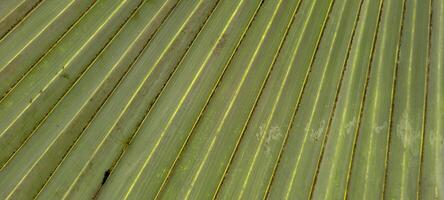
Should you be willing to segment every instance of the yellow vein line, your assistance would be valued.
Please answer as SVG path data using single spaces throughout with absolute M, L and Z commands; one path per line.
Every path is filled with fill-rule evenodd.
M 126 78 L 128 74 L 133 68 L 142 55 L 142 53 L 147 47 L 151 43 L 151 39 L 144 45 L 143 49 L 139 52 L 139 54 L 130 65 L 130 66 L 124 74 L 120 81 L 119 81 L 115 87 L 108 96 L 109 97 L 112 96 L 122 83 L 122 81 Z M 68 155 L 67 154 L 59 164 L 56 169 L 39 192 L 38 196 L 53 177 L 53 176 L 58 170 L 63 162 L 67 159 Z M 97 117 L 95 113 L 93 119 L 92 118 L 86 127 L 85 125 L 84 131 L 80 134 L 84 134 L 93 120 Z M 80 139 L 80 136 L 75 142 L 68 154 L 72 153 L 72 148 L 78 144 Z M 165 5 L 163 5 L 160 9 L 159 7 L 158 13 L 160 13 L 163 9 Z M 101 105 L 105 105 L 110 99 L 111 98 L 107 98 L 103 104 Z M 154 38 L 154 37 L 158 32 L 159 31 L 158 27 L 154 34 L 155 35 L 150 38 Z M 96 113 L 100 112 L 103 108 L 103 106 L 101 106 L 97 112 L 96 110 Z M 154 19 L 155 17 L 156 19 L 156 15 L 154 15 L 153 20 L 147 23 L 151 24 Z M 138 11 L 135 11 L 130 18 L 135 15 Z M 142 29 L 145 30 L 148 25 L 147 25 Z M 137 10 L 141 7 L 142 7 L 143 2 Z M 138 36 L 137 36 L 135 40 L 138 40 L 136 39 L 140 37 Z M 168 16 L 171 14 L 171 10 L 170 13 Z M 127 47 L 130 48 L 132 47 Z
M 33 12 L 37 12 L 35 10 L 41 6 L 46 0 L 39 0 L 39 2 L 38 2 L 26 13 L 22 19 L 21 19 L 10 28 L 10 30 L 7 30 L 2 37 L 1 35 L 0 37 L 0 43 L 18 27 L 24 21 L 29 18 L 29 17 Z M 6 18 L 6 17 L 1 20 L 0 21 L 0 22 Z
M 57 79 L 59 74 L 60 74 L 74 61 L 83 50 L 95 37 L 114 16 L 127 1 L 128 0 L 122 0 L 122 1 L 116 9 L 112 12 L 110 16 L 107 17 L 104 23 L 99 26 L 99 27 L 83 45 L 76 52 L 63 66 L 53 77 L 39 93 L 35 95 L 32 99 L 33 100 L 37 99 L 42 93 L 44 91 L 50 87 L 53 82 Z M 4 135 L 7 130 L 19 119 L 32 104 L 29 104 L 23 108 L 13 120 L 9 124 L 0 135 L 0 139 Z
M 193 178 L 189 188 L 185 196 L 185 199 L 188 199 L 191 192 L 195 183 L 200 175 L 204 165 L 208 159 L 208 157 L 213 148 L 216 141 L 217 137 L 220 133 L 223 126 L 237 98 L 249 72 L 257 56 L 259 51 L 262 46 L 265 39 L 269 32 L 272 23 L 283 0 L 279 0 L 278 4 L 275 9 L 270 20 L 268 22 L 267 26 L 264 31 L 258 44 L 249 63 L 248 63 L 246 71 L 245 71 L 232 99 L 231 100 L 216 130 L 216 133 L 211 142 L 209 147 L 204 156 L 204 158 L 201 162 L 196 173 Z
M 236 142 L 234 151 L 231 154 L 228 163 L 225 167 L 222 177 L 220 179 L 212 198 L 212 200 L 216 199 L 228 171 L 228 169 L 232 161 L 233 157 L 236 152 L 236 150 L 238 147 L 242 136 L 240 136 Z M 260 2 L 258 6 L 257 6 L 252 18 L 250 20 L 247 27 L 243 32 L 243 36 L 239 42 L 240 43 L 242 42 L 245 36 L 245 33 L 247 33 L 253 23 L 254 20 L 257 19 L 258 9 L 259 11 L 265 1 L 261 0 L 260 1 Z M 252 114 L 257 104 L 258 98 L 259 98 L 262 91 L 270 73 L 271 69 L 269 69 L 266 76 L 267 77 L 262 83 L 260 89 L 261 87 L 259 94 L 256 96 L 253 107 L 250 111 L 247 118 L 247 122 L 249 121 Z M 248 123 L 245 123 L 241 131 L 241 135 L 244 132 Z M 273 60 L 275 60 L 278 52 L 273 56 Z M 233 51 L 232 58 L 237 52 L 237 51 Z M 284 39 L 283 37 L 282 40 Z
M 91 123 L 96 119 L 98 113 L 102 110 L 104 106 L 103 105 L 107 104 L 110 100 L 110 98 L 122 84 L 123 81 L 134 67 L 142 55 L 142 52 L 148 47 L 151 42 L 151 39 L 149 39 L 148 43 L 144 45 L 144 46 L 137 57 L 133 60 L 129 67 L 124 74 L 117 84 L 102 104 L 99 109 L 95 112 L 94 116 L 88 123 L 85 127 L 81 134 L 81 135 L 85 134 L 86 130 L 90 127 Z M 67 158 L 69 153 L 70 154 L 73 150 L 71 149 L 78 144 L 80 139 L 83 136 L 79 136 L 74 143 L 68 153 L 62 160 L 54 171 L 52 175 L 48 179 L 37 195 L 38 197 L 53 176 L 58 170 L 62 164 Z M 157 33 L 159 32 L 159 28 L 157 28 L 154 34 L 151 38 L 154 38 Z M 173 6 L 166 18 L 168 18 L 171 14 L 171 13 L 175 6 Z M 138 11 L 134 11 L 130 18 L 135 15 Z M 160 9 L 159 7 L 158 14 L 163 9 L 163 5 Z M 136 10 L 137 10 L 145 3 L 141 3 Z M 164 24 L 165 20 L 165 18 L 162 23 L 157 27 L 161 27 L 163 23 Z M 152 17 L 155 18 L 157 17 Z
M 285 199 L 289 199 L 289 196 L 293 187 L 294 182 L 296 175 L 297 170 L 299 167 L 300 162 L 304 149 L 307 139 L 308 133 L 306 133 L 302 142 L 301 151 L 298 155 L 295 165 L 295 167 L 291 174 L 290 178 L 290 182 L 286 192 L 285 195 Z M 327 59 L 325 63 L 325 68 L 324 66 L 323 70 L 320 83 L 318 85 L 322 86 L 325 80 L 325 78 L 326 72 L 328 67 L 326 67 L 330 61 L 332 54 L 332 52 L 334 48 L 329 48 Z M 340 13 L 341 13 L 335 28 L 337 30 L 341 24 L 340 22 L 343 16 L 344 11 L 347 4 L 345 2 L 341 9 Z M 312 122 L 313 124 L 314 115 L 316 112 L 316 108 L 317 107 L 313 108 L 308 122 L 306 126 L 307 127 L 311 126 Z M 321 88 L 317 88 L 319 89 L 316 95 L 313 105 L 317 105 L 320 97 L 320 92 Z M 336 37 L 338 32 L 336 31 L 335 30 L 331 44 L 335 43 L 337 37 Z
M 28 42 L 4 65 L 0 67 L 0 72 L 2 71 L 8 66 L 32 43 L 37 38 L 51 25 L 58 19 L 60 15 L 61 15 L 67 10 L 68 10 L 75 1 L 73 0 L 65 7 L 54 17 L 36 34 Z
M 417 11 L 417 1 L 413 0 L 413 6 L 412 4 L 413 11 L 412 22 L 412 26 L 410 31 L 411 35 L 409 44 L 410 44 L 409 54 L 409 58 L 407 66 L 408 71 L 407 72 L 407 89 L 405 97 L 407 107 L 404 112 L 406 114 L 405 119 L 407 124 L 403 124 L 406 126 L 409 126 L 410 118 L 411 104 L 410 106 L 411 99 L 412 77 L 412 69 L 414 54 L 413 56 L 414 51 L 413 48 L 415 48 L 415 42 L 414 44 L 416 34 L 415 33 L 416 29 Z M 412 134 L 416 134 L 417 131 L 414 127 L 414 130 L 406 129 L 403 136 L 404 140 L 400 140 L 403 142 L 402 157 L 401 174 L 400 195 L 400 199 L 404 199 L 405 192 L 406 186 L 405 188 L 406 180 L 406 170 L 407 164 L 406 166 L 407 159 L 406 157 L 408 149 L 413 147 L 407 141 L 409 140 L 409 136 L 414 136 Z M 401 130 L 396 129 L 396 132 L 399 132 Z
M 63 199 L 66 199 L 68 194 L 70 193 L 74 186 L 78 181 L 80 177 L 84 172 L 89 164 L 96 155 L 105 142 L 106 138 L 108 138 L 108 137 L 117 124 L 132 102 L 144 84 L 148 77 L 150 77 L 155 67 L 156 68 L 164 56 L 164 55 L 171 46 L 187 22 L 185 22 L 183 26 L 181 28 L 176 34 L 162 53 L 158 60 L 157 59 L 156 64 L 152 65 L 155 66 L 148 72 L 143 81 L 136 90 L 124 108 L 124 109 L 116 119 L 112 126 L 107 132 L 102 140 L 88 160 L 84 166 L 78 174 L 75 179 L 70 185 L 68 191 L 66 191 L 64 197 L 63 195 Z M 149 28 L 152 22 L 156 18 L 153 18 L 143 29 L 138 35 L 128 48 L 122 55 L 119 59 L 114 66 L 118 65 L 123 59 L 126 54 L 128 53 L 131 48 L 139 39 L 145 32 L 147 28 Z M 168 2 L 167 2 L 158 10 L 162 10 L 163 8 Z M 194 9 L 192 13 L 193 15 L 195 10 Z M 187 20 L 191 18 L 192 17 L 188 17 Z M 111 73 L 108 73 L 107 78 L 108 76 Z
M 416 197 L 418 200 L 422 191 L 422 181 L 421 181 L 423 173 L 423 169 L 422 169 L 424 161 L 424 140 L 427 134 L 426 132 L 427 118 L 428 101 L 430 92 L 429 93 L 430 65 L 430 56 L 431 44 L 432 22 L 432 16 L 433 18 L 432 11 L 433 1 L 429 0 L 428 10 L 427 39 L 427 55 L 425 65 L 425 73 L 424 96 L 424 106 L 422 115 L 422 123 L 420 141 L 420 147 L 419 160 L 420 160 L 418 168 L 417 186 L 417 190 Z
M 16 154 L 27 142 L 35 133 L 43 124 L 47 119 L 53 112 L 55 109 L 68 94 L 73 90 L 74 86 L 78 84 L 78 83 L 86 73 L 86 71 L 90 70 L 91 66 L 95 64 L 103 52 L 104 49 L 108 48 L 108 47 L 115 38 L 121 32 L 124 25 L 128 23 L 128 21 L 126 21 L 122 27 L 119 30 L 113 37 L 110 42 L 107 43 L 103 49 L 99 54 L 88 66 L 84 73 L 83 72 L 80 76 L 75 82 L 55 104 L 53 107 L 44 117 L 32 131 L 31 133 L 20 146 L 11 156 L 0 169 L 1 170 L 14 158 Z M 132 17 L 134 14 L 133 12 Z
M 328 134 L 331 129 L 331 125 L 337 106 L 337 104 L 343 81 L 344 74 L 348 63 L 352 47 L 356 32 L 356 28 L 361 20 L 361 16 L 360 13 L 362 9 L 363 5 L 363 0 L 361 0 L 359 3 L 358 9 L 354 18 L 353 23 L 351 35 L 349 40 L 348 40 L 346 53 L 339 76 L 339 82 L 337 83 L 335 97 L 332 110 L 330 112 L 328 120 L 328 124 L 324 135 L 321 144 L 320 150 L 320 154 L 318 157 L 316 171 L 311 184 L 311 188 L 309 193 L 309 197 L 311 200 L 315 186 L 317 181 L 320 168 L 320 164 L 323 158 L 326 143 L 328 138 Z M 326 195 L 329 195 L 328 190 Z
M 373 35 L 371 52 L 369 56 L 369 62 L 367 67 L 368 67 L 366 74 L 366 78 L 362 95 L 362 99 L 360 105 L 358 118 L 357 125 L 356 129 L 354 131 L 353 148 L 349 158 L 350 158 L 349 166 L 348 167 L 347 172 L 346 183 L 346 188 L 344 192 L 344 199 L 348 199 L 348 191 L 350 187 L 350 179 L 352 171 L 352 166 L 355 153 L 357 140 L 359 136 L 363 113 L 366 100 L 367 93 L 370 75 L 372 71 L 372 66 L 374 55 L 375 55 L 376 43 L 378 39 L 378 33 L 379 33 L 382 10 L 384 6 L 384 0 L 379 0 L 378 18 L 376 22 L 376 29 Z
M 302 36 L 300 36 L 298 40 L 297 44 L 295 48 L 293 48 L 291 55 L 292 55 L 288 65 L 289 65 L 286 71 L 285 70 L 284 80 L 283 80 L 280 88 L 279 88 L 277 97 L 274 102 L 272 107 L 272 111 L 268 116 L 266 124 L 267 124 L 264 129 L 264 130 L 268 130 L 269 125 L 272 119 L 278 103 L 282 97 L 282 93 L 284 86 L 287 82 L 286 82 L 292 67 L 294 67 L 290 64 L 293 63 L 296 55 L 295 55 L 300 45 L 300 40 Z M 276 62 L 277 57 L 279 56 L 286 39 L 288 38 L 288 32 L 289 32 L 295 18 L 295 16 L 298 11 L 303 0 L 300 0 L 296 6 L 293 12 L 291 19 L 288 24 L 286 28 L 285 33 L 281 41 L 281 43 L 274 57 L 274 61 L 272 65 L 274 66 Z M 259 152 L 261 148 L 263 143 L 261 139 L 260 143 L 256 149 L 255 154 L 253 161 L 254 160 L 251 164 L 242 188 L 242 190 L 244 190 L 249 178 L 254 164 L 255 164 L 258 153 Z M 242 138 L 240 138 L 238 142 L 239 143 Z M 239 198 L 243 197 L 242 196 L 241 194 Z M 306 29 L 304 27 L 302 30 Z M 255 111 L 253 109 L 251 112 Z M 262 137 L 260 138 L 265 138 L 266 137 Z M 275 68 L 277 67 L 273 67 L 271 68 Z M 265 135 L 264 133 L 263 136 Z
M 180 100 L 178 105 L 175 110 L 173 114 L 168 121 L 166 126 L 163 130 L 160 137 L 157 141 L 154 147 L 150 152 L 142 167 L 139 171 L 136 177 L 130 186 L 129 190 L 128 191 L 125 195 L 124 199 L 127 199 L 134 188 L 135 185 L 138 181 L 142 173 L 151 159 L 154 153 L 157 149 L 166 133 L 172 123 L 173 120 L 177 114 L 178 111 L 181 107 L 185 100 L 188 96 L 190 92 L 197 80 L 200 76 L 216 47 L 223 35 L 223 33 L 225 33 L 234 17 L 239 10 L 240 6 L 244 0 L 241 0 L 241 3 L 239 3 L 232 15 L 230 17 L 222 32 L 219 36 L 219 37 L 207 55 L 201 67 L 196 74 L 190 85 L 187 89 L 184 95 Z
M 175 5 L 170 11 L 168 15 L 163 21 L 159 27 L 163 27 L 163 24 L 165 24 L 167 20 L 171 17 L 172 13 L 179 3 L 176 2 Z M 142 53 L 148 48 L 152 41 L 150 40 L 148 44 L 145 45 L 141 52 L 142 52 L 135 60 L 133 64 L 135 65 L 138 60 L 142 57 Z M 152 105 L 156 104 L 157 101 L 159 96 L 163 93 L 164 89 L 168 84 L 169 78 L 166 83 L 161 90 L 157 95 L 153 104 Z M 154 38 L 159 34 L 160 30 L 159 29 L 161 28 L 158 28 L 155 32 L 153 36 L 150 38 Z M 139 129 L 142 123 L 139 123 L 141 124 L 137 127 L 135 132 L 137 132 Z M 123 84 L 123 82 L 119 82 L 118 86 L 116 86 L 116 88 Z M 144 116 L 148 115 L 151 110 L 150 108 L 149 108 L 147 113 Z M 130 140 L 126 143 L 131 143 L 131 140 L 134 136 L 130 138 Z M 115 162 L 117 163 L 120 161 L 121 155 L 118 160 Z M 112 167 L 113 170 L 114 168 L 114 166 L 118 164 L 114 164 Z M 176 70 L 177 69 L 173 70 L 173 75 Z M 148 76 L 142 80 L 148 79 L 146 78 L 150 75 L 148 74 Z M 183 0 L 176 0 L 180 2 Z M 111 177 L 111 175 L 113 171 L 111 171 L 110 175 Z M 96 113 L 100 112 L 100 110 L 96 112 Z M 142 81 L 143 82 L 142 84 L 146 82 Z M 125 107 L 128 106 L 127 104 Z M 172 76 L 171 74 L 170 78 Z M 185 54 L 186 55 L 187 51 Z M 114 90 L 113 93 L 115 92 Z M 120 111 L 123 112 L 125 111 Z
M 370 138 L 368 141 L 370 142 L 368 151 L 369 155 L 367 157 L 367 161 L 365 167 L 365 169 L 364 190 L 365 191 L 367 191 L 367 187 L 369 171 L 370 165 L 369 164 L 373 154 L 373 145 L 374 127 L 376 126 L 376 122 L 377 116 L 375 111 L 378 109 L 379 105 L 378 106 L 380 99 L 380 92 L 378 91 L 377 90 L 373 99 L 372 109 L 371 127 Z M 381 75 L 380 77 L 382 63 L 384 59 L 384 55 L 386 55 L 385 51 L 386 53 L 387 48 L 384 48 L 387 41 L 387 37 L 388 31 L 384 31 L 380 32 L 382 33 L 381 37 L 382 39 L 380 47 L 382 53 L 379 54 L 378 59 L 377 69 L 375 79 L 376 77 L 374 89 L 375 88 L 379 88 L 380 87 Z M 384 30 L 388 29 L 390 25 L 387 21 L 389 15 L 387 12 L 387 16 L 384 20 L 385 23 Z M 391 5 L 393 5 L 389 3 L 387 9 L 387 11 L 391 10 Z M 365 196 L 368 192 L 364 192 Z
M 247 176 L 243 182 L 241 189 L 241 193 L 239 194 L 238 199 L 242 199 L 246 186 L 249 181 L 254 166 L 256 162 L 263 144 L 265 136 L 272 119 L 277 108 L 277 106 L 281 99 L 284 87 L 286 85 L 290 72 L 294 65 L 289 65 L 286 71 L 285 72 L 284 79 L 278 91 L 277 97 L 274 102 L 272 108 L 272 110 L 266 122 L 266 125 L 264 129 L 265 131 L 261 138 L 260 142 L 257 149 L 256 150 L 253 159 L 247 172 Z M 304 30 L 299 36 L 291 58 L 289 63 L 293 63 L 295 59 L 297 50 L 299 49 L 302 40 L 302 36 L 306 28 L 309 20 L 306 20 L 303 26 L 302 30 Z M 300 0 L 296 8 L 293 13 L 292 18 L 293 18 L 296 13 L 297 9 L 301 3 L 302 0 Z M 313 3 L 311 8 L 309 12 L 311 16 L 315 3 Z
M 403 36 L 403 32 L 405 21 L 404 21 L 406 13 L 406 4 L 407 0 L 404 0 L 402 9 L 401 22 L 401 27 L 399 31 L 400 36 L 399 37 L 398 43 L 396 51 L 396 61 L 393 74 L 392 83 L 392 88 L 390 100 L 391 102 L 390 108 L 389 123 L 389 130 L 386 137 L 387 137 L 386 149 L 384 165 L 384 180 L 382 185 L 382 189 L 381 198 L 383 198 L 384 197 L 387 185 L 386 183 L 388 179 L 388 173 L 387 173 L 390 151 L 391 137 L 393 122 L 394 109 L 396 88 L 398 76 L 397 75 L 399 67 L 400 59 L 400 49 Z
M 128 142 L 128 144 L 130 144 L 142 127 L 145 121 L 150 115 L 151 112 L 153 107 L 155 106 L 166 89 L 172 78 L 177 72 L 178 66 L 180 66 L 187 56 L 189 52 L 188 50 L 195 44 L 196 40 L 196 39 L 201 33 L 210 16 L 213 12 L 215 8 L 213 8 L 213 9 L 203 24 L 203 25 L 193 39 L 193 40 L 180 60 L 180 61 L 176 66 L 172 73 L 171 73 L 170 77 L 165 84 L 157 96 L 152 105 L 149 109 L 147 113 L 145 114 L 143 119 L 136 128 L 135 132 L 130 138 Z M 113 174 L 114 169 L 118 164 L 124 155 L 122 151 L 118 159 L 115 163 L 111 168 L 112 170 L 110 176 Z M 154 199 L 156 199 L 159 194 L 160 190 L 159 191 Z M 220 6 L 219 5 L 218 3 L 215 7 L 216 7 Z M 162 187 L 166 180 L 164 180 L 164 182 L 161 187 Z M 167 177 L 170 174 L 168 173 Z M 199 116 L 202 114 L 201 112 Z M 183 0 L 178 0 L 181 1 Z
M 86 11 L 82 12 L 80 18 L 76 19 L 76 20 L 73 24 L 68 27 L 66 31 L 63 32 L 61 37 L 57 39 L 55 43 L 51 45 L 50 46 L 43 54 L 43 55 L 39 57 L 35 63 L 31 64 L 30 70 L 29 68 L 15 83 L 13 83 L 13 84 L 4 94 L 0 95 L 0 103 L 4 101 L 9 94 L 17 87 L 18 87 L 19 83 L 23 81 L 32 71 L 35 67 L 43 61 L 46 57 L 47 56 L 51 54 L 52 50 L 56 48 L 59 43 L 63 41 L 63 39 L 69 35 L 69 34 L 82 20 L 96 5 L 100 1 L 94 0 L 94 2 L 87 7 Z M 9 34 L 19 25 L 17 25 L 7 34 Z M 1 42 L 5 37 L 6 39 L 6 34 L 0 41 Z M 40 4 L 34 9 L 38 9 L 36 8 L 42 5 Z M 27 18 L 30 14 L 26 16 L 24 17 Z M 24 21 L 25 19 L 21 20 Z M 44 1 L 46 0 L 41 0 Z
M 374 114 L 380 106 L 379 107 L 380 96 L 380 92 L 376 91 L 375 95 L 373 99 L 374 99 L 372 106 L 371 124 L 371 129 L 369 143 L 369 147 L 366 164 L 365 165 L 365 170 L 363 192 L 363 199 L 367 199 L 368 191 L 368 186 L 369 180 L 368 182 L 370 171 L 370 163 L 373 158 L 374 154 L 373 147 L 374 147 L 373 143 L 375 142 L 373 138 L 377 131 L 374 127 L 376 127 L 376 120 L 378 116 Z M 380 88 L 381 74 L 382 67 L 382 63 L 386 54 L 387 53 L 383 53 L 388 49 L 384 47 L 387 41 L 386 33 L 387 35 L 389 33 L 386 31 L 381 31 L 382 35 L 380 37 L 382 38 L 380 48 L 382 53 L 378 54 L 378 61 L 377 65 L 375 79 L 376 77 L 374 89 Z M 387 12 L 387 14 L 384 18 L 384 30 L 389 29 L 391 24 L 387 22 L 390 16 Z M 387 11 L 391 10 L 392 3 L 388 3 Z M 400 27 L 398 32 L 401 32 L 402 26 L 402 22 Z M 401 21 L 403 19 L 401 16 Z M 399 49 L 399 44 L 397 48 Z M 386 124 L 389 126 L 391 124 Z M 393 70 L 396 71 L 396 69 Z
M 218 85 L 222 76 L 224 75 L 225 71 L 237 49 L 238 44 L 237 44 L 235 49 L 228 60 L 222 71 L 222 72 L 217 79 L 216 82 L 211 90 L 210 94 L 206 99 L 204 105 L 200 111 L 196 120 L 195 120 L 191 129 L 188 133 L 184 143 L 182 145 L 179 151 L 179 152 L 175 158 L 173 164 L 169 168 L 167 172 L 167 174 L 154 198 L 155 200 L 159 198 L 164 190 L 165 185 L 167 184 L 172 173 L 175 168 L 176 168 L 177 162 L 182 154 L 185 147 L 188 143 L 189 139 L 194 131 L 203 114 L 206 110 L 206 107 L 211 98 L 214 94 L 214 92 Z M 220 0 L 216 0 L 216 4 L 209 13 L 206 17 L 204 24 L 196 35 L 196 36 L 193 40 L 192 44 L 190 46 L 195 43 L 197 37 L 199 36 L 213 14 L 220 6 L 221 5 Z M 141 125 L 144 122 L 142 121 Z M 174 70 L 173 75 L 175 72 Z M 172 74 L 171 77 L 173 76 Z
M 159 57 L 158 58 L 156 62 L 153 66 L 154 66 L 147 74 L 143 80 L 142 82 L 133 94 L 131 98 L 126 102 L 128 102 L 125 106 L 123 110 L 116 119 L 112 126 L 107 132 L 101 142 L 97 147 L 93 154 L 92 153 L 91 157 L 84 166 L 81 171 L 78 175 L 73 183 L 74 184 L 77 182 L 80 177 L 80 176 L 87 167 L 87 166 L 92 160 L 95 156 L 108 137 L 119 121 L 130 105 L 133 101 L 135 97 L 139 92 L 142 87 L 146 81 L 151 75 L 155 68 L 157 67 L 161 60 L 170 48 L 188 22 L 199 6 L 197 6 L 183 24 L 170 41 L 170 42 Z M 143 36 L 144 31 L 143 31 L 141 32 L 140 32 L 137 38 L 139 38 L 142 34 Z M 150 26 L 150 24 L 147 24 L 144 29 L 144 30 Z M 73 185 L 69 186 L 72 190 Z M 133 44 L 135 43 L 134 41 Z
M 367 199 L 368 189 L 368 182 L 370 171 L 370 163 L 373 157 L 373 147 L 374 139 L 373 139 L 375 132 L 373 128 L 377 126 L 376 121 L 377 118 L 376 111 L 379 107 L 380 97 L 380 91 L 376 91 L 375 95 L 373 99 L 373 104 L 371 104 L 372 108 L 371 122 L 371 127 L 369 135 L 370 137 L 368 141 L 369 143 L 369 147 L 366 164 L 364 166 L 365 170 L 363 192 L 363 199 Z M 387 37 L 388 31 L 381 31 L 382 35 L 380 37 L 382 38 L 380 46 L 381 52 L 378 57 L 375 79 L 376 77 L 374 88 L 379 88 L 381 78 L 380 74 L 382 69 L 382 65 L 386 52 L 387 48 L 384 48 L 387 41 Z M 388 30 L 391 24 L 387 22 L 390 16 L 388 12 L 384 18 L 384 30 Z M 391 11 L 392 3 L 388 3 L 387 11 Z
M 105 24 L 109 21 L 110 18 L 114 16 L 115 13 L 117 13 L 124 3 L 125 5 L 126 0 L 123 0 L 121 3 L 112 13 L 107 19 L 104 24 L 102 24 L 99 28 L 92 36 L 82 47 L 76 54 L 68 63 L 70 63 L 77 54 L 84 48 L 91 38 L 93 38 L 99 30 L 101 30 Z M 31 171 L 32 170 L 28 170 L 24 176 L 24 178 L 23 176 L 17 185 L 16 183 L 16 185 L 6 198 L 8 200 L 18 187 L 20 185 L 21 185 L 24 180 L 29 174 Z M 43 154 L 41 154 L 38 160 L 40 160 L 43 156 L 49 149 L 49 147 L 48 147 Z M 30 169 L 34 168 L 36 166 L 37 162 L 36 161 Z M 40 94 L 36 96 L 38 97 Z M 54 79 L 55 78 L 51 79 L 54 80 Z M 29 106 L 30 105 L 26 106 L 29 107 Z M 54 142 L 55 141 L 51 142 L 54 143 Z
M 343 147 L 342 143 L 344 139 L 344 128 L 346 118 L 347 118 L 349 111 L 349 107 L 346 107 L 341 117 L 340 122 L 340 132 L 338 138 L 339 142 L 335 144 L 334 150 L 333 160 L 337 160 L 339 155 L 339 148 Z M 329 199 L 330 194 L 333 187 L 330 188 L 334 173 L 336 174 L 335 170 L 337 169 L 337 162 L 333 161 L 330 169 L 330 173 L 326 176 L 328 176 L 326 183 L 327 187 L 327 191 L 323 194 L 325 199 Z M 366 1 L 365 7 L 368 8 L 364 10 L 364 17 L 363 24 L 360 26 L 358 39 L 357 44 L 360 45 L 364 39 L 363 37 L 365 28 L 366 28 L 365 23 L 369 17 L 369 12 L 370 6 L 369 8 L 370 1 Z M 362 49 L 357 46 L 354 46 L 357 48 L 355 53 L 356 57 L 354 58 L 350 68 L 350 75 L 352 80 L 356 78 L 356 74 L 357 66 Z M 345 101 L 344 105 L 349 105 L 350 100 L 350 96 L 345 97 Z M 348 87 L 347 93 L 350 93 L 353 89 L 352 87 Z M 345 130 L 346 134 L 348 134 L 348 130 Z M 349 84 L 353 83 L 353 81 L 350 81 Z M 331 129 L 328 131 L 331 132 Z
M 279 0 L 279 2 L 274 11 L 271 18 L 268 22 L 266 29 L 265 29 L 257 46 L 250 61 L 247 66 L 247 68 L 243 75 L 241 80 L 237 88 L 236 89 L 235 94 L 231 100 L 228 107 L 225 112 L 221 121 L 220 121 L 218 126 L 216 130 L 216 133 L 212 140 L 208 149 L 205 154 L 204 158 L 200 164 L 200 165 L 196 173 L 193 178 L 190 188 L 187 193 L 185 197 L 187 200 L 198 177 L 199 177 L 202 170 L 207 160 L 210 153 L 213 148 L 216 141 L 217 137 L 220 133 L 222 128 L 225 123 L 226 119 L 239 95 L 241 89 L 252 66 L 252 65 L 257 57 L 259 51 L 264 43 L 263 43 L 265 39 L 269 32 L 272 23 L 283 0 Z
M 320 42 L 321 39 L 323 34 L 324 34 L 325 26 L 330 16 L 331 12 L 333 3 L 334 4 L 335 0 L 331 1 L 327 10 L 327 16 L 325 17 L 320 31 L 321 33 L 316 42 L 316 48 L 311 57 L 309 65 L 309 70 L 308 68 L 303 82 L 302 88 L 299 94 L 296 104 L 296 106 L 293 112 L 289 127 L 287 129 L 285 137 L 280 149 L 277 162 L 276 163 L 274 167 L 273 172 L 266 190 L 266 194 L 263 199 L 265 200 L 270 191 L 271 185 L 273 181 L 276 171 L 283 152 L 283 150 L 286 145 L 289 136 L 289 132 L 294 122 L 294 120 L 295 116 L 300 104 L 300 101 L 306 87 L 307 81 L 313 64 L 317 53 L 319 48 Z M 298 50 L 294 49 L 292 54 L 296 54 Z M 309 18 L 306 19 L 309 20 Z
M 86 163 L 82 169 L 78 174 L 75 179 L 70 186 L 68 191 L 65 194 L 63 198 L 65 199 L 79 179 L 81 175 L 86 169 L 89 164 L 98 152 L 103 145 L 110 134 L 114 129 L 121 118 L 133 101 L 146 81 L 151 75 L 154 70 L 168 51 L 181 32 L 187 24 L 189 20 L 195 12 L 197 10 L 198 6 L 192 11 L 192 12 L 190 16 L 186 19 L 184 23 L 179 29 L 170 41 L 167 46 L 158 58 L 152 69 L 150 70 L 149 71 L 141 83 L 128 101 L 123 110 L 116 119 L 112 125 L 112 126 L 107 132 L 102 140 Z M 144 34 L 145 30 L 151 25 L 151 20 L 138 35 L 131 45 L 132 46 L 140 36 Z M 166 2 L 165 4 L 158 10 L 162 10 L 163 6 L 165 6 Z M 126 53 L 128 51 L 125 51 L 125 55 Z M 119 59 L 119 63 L 120 61 L 122 59 Z
M 17 9 L 18 8 L 26 2 L 26 0 L 24 0 L 22 1 L 13 8 L 5 15 L 4 16 L 4 17 L 0 19 L 0 23 L 4 21 L 6 21 L 4 20 L 10 16 L 8 15 L 10 15 L 16 11 Z

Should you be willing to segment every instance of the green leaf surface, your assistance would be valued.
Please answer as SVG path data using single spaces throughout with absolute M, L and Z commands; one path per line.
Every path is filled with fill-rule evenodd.
M 306 199 L 311 196 L 312 188 L 314 184 L 318 166 L 322 153 L 323 143 L 330 125 L 331 114 L 336 100 L 337 93 L 348 56 L 348 51 L 358 19 L 358 14 L 361 7 L 361 1 L 336 1 L 332 8 L 329 20 L 326 25 L 325 32 L 320 42 L 319 50 L 316 55 L 310 74 L 309 78 L 304 89 L 310 92 L 301 98 L 299 108 L 295 115 L 293 127 L 290 131 L 282 155 L 281 162 L 276 170 L 276 176 L 271 184 L 270 198 L 281 199 Z M 337 30 L 346 30 L 339 34 Z
M 32 12 L 33 8 L 37 7 L 42 0 L 3 0 L 0 4 L 0 38 L 1 38 L 12 28 L 24 18 L 27 13 Z
M 69 0 L 46 0 L 40 4 L 20 23 L 13 28 L 10 33 L 0 40 L 0 53 L 2 56 L 0 59 L 0 74 L 3 78 L 0 84 L 0 100 L 2 100 L 8 92 L 10 92 L 17 82 L 25 77 L 24 75 L 28 73 L 37 63 L 57 45 L 58 41 L 63 39 L 69 30 L 73 28 L 75 24 L 79 23 L 82 15 L 93 5 L 94 1 L 90 0 L 81 1 Z
M 443 199 L 444 183 L 444 51 L 444 1 L 439 0 L 74 0 L 0 0 L 0 199 L 107 199 L 365 199 Z

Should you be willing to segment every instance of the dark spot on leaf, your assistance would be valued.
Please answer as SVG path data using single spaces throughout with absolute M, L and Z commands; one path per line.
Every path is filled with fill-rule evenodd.
M 218 43 L 215 48 L 215 53 L 218 54 L 220 53 L 225 45 L 227 38 L 227 34 L 225 34 L 227 33 L 223 34 L 218 42 Z
M 110 171 L 112 170 L 109 169 L 104 172 L 104 176 L 102 180 L 102 184 L 101 182 L 102 186 L 106 181 L 110 174 Z
M 61 75 L 63 77 L 61 78 L 68 79 L 70 78 L 68 74 L 64 73 Z

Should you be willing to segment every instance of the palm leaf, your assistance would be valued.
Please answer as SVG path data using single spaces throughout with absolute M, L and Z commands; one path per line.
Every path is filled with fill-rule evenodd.
M 311 199 L 443 199 L 444 154 L 444 51 L 444 2 L 439 0 L 274 0 L 43 0 L 3 0 L 0 7 L 0 199 Z

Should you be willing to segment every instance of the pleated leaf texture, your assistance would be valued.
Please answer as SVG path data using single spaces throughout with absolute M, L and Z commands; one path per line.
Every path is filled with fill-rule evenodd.
M 233 199 L 296 199 L 408 200 L 413 199 L 444 200 L 444 0 L 0 0 L 0 200 L 115 199 L 176 199 L 180 200 Z

